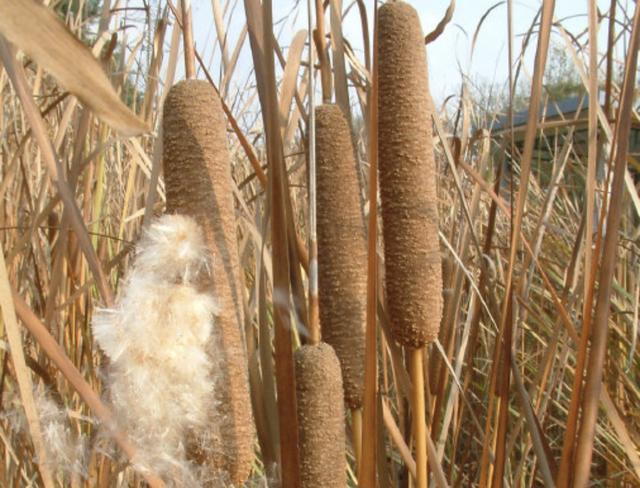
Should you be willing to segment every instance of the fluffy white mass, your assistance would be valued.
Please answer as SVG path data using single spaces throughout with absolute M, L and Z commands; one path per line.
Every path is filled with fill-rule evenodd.
M 153 223 L 147 230 L 138 244 L 135 265 L 139 272 L 150 276 L 152 275 L 167 281 L 182 281 L 186 283 L 191 283 L 199 273 L 208 271 L 209 255 L 200 227 L 192 218 L 180 215 L 164 215 Z
M 183 486 L 192 469 L 185 456 L 187 438 L 204 429 L 213 400 L 212 370 L 207 350 L 216 308 L 214 298 L 208 293 L 201 292 L 197 287 L 198 275 L 209 272 L 207 252 L 199 226 L 189 217 L 167 214 L 151 224 L 138 245 L 134 262 L 120 289 L 114 308 L 97 310 L 92 325 L 95 340 L 110 360 L 107 380 L 110 397 L 121 428 L 127 433 L 138 448 L 136 467 L 141 470 L 150 470 Z
M 86 439 L 72 431 L 66 410 L 55 403 L 42 388 L 35 388 L 34 393 L 34 398 L 42 430 L 43 442 L 52 471 L 58 475 L 62 474 L 64 477 L 76 475 L 86 478 Z

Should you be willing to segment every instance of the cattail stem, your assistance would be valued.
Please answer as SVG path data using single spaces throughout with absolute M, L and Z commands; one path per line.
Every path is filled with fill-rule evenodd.
M 186 79 L 195 79 L 195 60 L 191 13 L 190 0 L 181 0 L 182 25 L 183 35 L 185 65 Z
M 313 32 L 314 40 L 318 54 L 320 67 L 323 103 L 330 103 L 332 90 L 331 83 L 331 71 L 325 47 L 324 34 L 324 8 L 322 0 L 315 0 L 316 10 L 316 28 Z
M 369 162 L 369 202 L 367 256 L 367 295 L 366 318 L 365 347 L 365 361 L 363 399 L 363 437 L 371 440 L 366 443 L 361 443 L 361 458 L 358 464 L 358 487 L 371 486 L 376 483 L 375 470 L 377 453 L 376 430 L 378 421 L 377 402 L 377 338 L 376 334 L 378 294 L 377 223 L 378 215 L 377 204 L 370 202 L 377 202 L 378 192 L 378 10 L 374 1 L 374 23 L 375 27 L 374 46 L 374 55 L 372 73 L 372 86 L 368 93 L 367 103 L 369 122 L 368 156 Z
M 416 488 L 427 488 L 427 457 L 426 434 L 425 404 L 424 397 L 424 381 L 423 358 L 424 348 L 412 349 L 408 350 L 410 358 L 410 373 L 413 387 L 412 392 L 411 399 L 413 418 L 413 433 L 415 449 L 416 467 Z
M 360 464 L 362 445 L 362 408 L 351 409 L 352 431 L 352 439 L 354 451 L 355 461 L 356 471 Z
M 316 140 L 315 101 L 314 96 L 315 92 L 314 73 L 312 67 L 309 72 L 308 95 L 309 110 L 308 125 L 308 155 L 309 195 L 308 199 L 309 217 L 309 268 L 308 272 L 309 284 L 309 327 L 311 344 L 317 344 L 321 337 L 320 329 L 318 283 L 318 248 L 317 237 L 316 170 Z M 311 6 L 311 0 L 307 0 L 308 14 L 308 24 L 309 32 L 312 32 L 313 22 L 313 16 Z M 314 49 L 309 38 L 309 66 L 314 67 Z
M 271 208 L 271 232 L 273 265 L 273 290 L 281 298 L 273 302 L 276 385 L 278 398 L 278 416 L 280 432 L 280 462 L 282 486 L 296 488 L 300 487 L 299 436 L 297 421 L 297 411 L 295 391 L 296 386 L 295 371 L 293 360 L 290 308 L 292 274 L 290 249 L 287 237 L 292 223 L 287 213 L 288 194 L 286 169 L 283 157 L 282 139 L 280 135 L 274 62 L 274 46 L 272 0 L 264 0 L 261 11 L 263 27 L 262 35 L 264 80 L 264 90 L 263 119 L 265 126 L 267 157 L 269 168 L 269 186 L 268 191 Z M 245 0 L 245 6 L 250 3 Z

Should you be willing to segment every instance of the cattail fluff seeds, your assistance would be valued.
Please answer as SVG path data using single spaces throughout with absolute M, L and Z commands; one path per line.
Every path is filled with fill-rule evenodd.
M 323 340 L 334 348 L 341 365 L 346 402 L 351 409 L 360 408 L 362 404 L 364 359 L 364 327 L 366 308 L 366 274 L 367 260 L 366 239 L 362 215 L 360 210 L 359 187 L 357 172 L 349 126 L 343 113 L 337 105 L 328 104 L 319 106 L 316 111 L 317 171 L 317 202 L 318 264 L 320 319 Z
M 219 425 L 219 434 L 212 435 L 210 444 L 197 448 L 204 453 L 197 454 L 210 462 L 212 471 L 227 473 L 231 482 L 240 485 L 248 478 L 254 456 L 254 431 L 248 383 L 247 356 L 243 331 L 244 323 L 239 258 L 237 248 L 236 226 L 229 155 L 227 147 L 226 128 L 219 97 L 207 81 L 187 80 L 172 87 L 165 100 L 163 130 L 164 153 L 163 158 L 167 205 L 167 212 L 188 215 L 194 218 L 203 229 L 206 245 L 213 257 L 211 273 L 199 282 L 199 286 L 216 296 L 220 309 L 212 335 L 212 354 L 218 356 L 218 370 L 215 384 L 216 410 L 211 412 L 209 423 Z
M 323 342 L 313 345 L 303 346 L 296 351 L 294 357 L 295 362 L 298 418 L 300 437 L 300 458 L 301 488 L 344 488 L 347 484 L 345 466 L 344 404 L 342 400 L 342 384 L 340 366 L 337 356 L 331 346 Z
M 34 399 L 42 430 L 44 444 L 48 461 L 53 472 L 64 478 L 69 479 L 76 475 L 87 479 L 87 438 L 77 435 L 71 428 L 66 410 L 54 402 L 43 388 L 34 388 Z
M 439 249 L 435 159 L 433 149 L 431 124 L 432 104 L 429 96 L 424 38 L 415 8 L 401 1 L 385 3 L 379 10 L 378 60 L 379 146 L 379 167 L 385 259 L 386 287 L 392 334 L 403 346 L 421 347 L 437 338 L 442 312 L 442 269 Z
M 191 218 L 169 214 L 152 223 L 140 241 L 134 262 L 122 285 L 114 309 L 97 310 L 92 325 L 95 340 L 110 360 L 107 379 L 109 394 L 119 426 L 132 440 L 137 449 L 134 464 L 139 471 L 151 471 L 168 479 L 185 481 L 192 478 L 190 466 L 186 460 L 184 449 L 185 438 L 189 433 L 200 431 L 207 423 L 207 414 L 213 402 L 213 384 L 207 348 L 217 307 L 212 295 L 200 292 L 194 284 L 200 275 L 208 273 L 208 257 L 200 229 Z

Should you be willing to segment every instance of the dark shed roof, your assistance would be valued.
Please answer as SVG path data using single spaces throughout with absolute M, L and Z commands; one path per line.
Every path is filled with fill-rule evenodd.
M 544 115 L 544 119 L 553 119 L 562 116 L 566 118 L 572 114 L 575 114 L 578 109 L 587 110 L 589 106 L 589 96 L 583 95 L 568 98 L 555 102 L 549 101 L 545 106 L 541 105 L 538 115 L 539 119 Z M 513 127 L 520 127 L 527 123 L 529 113 L 528 109 L 513 113 Z M 505 115 L 498 118 L 493 127 L 493 131 L 501 131 L 508 128 L 508 117 Z

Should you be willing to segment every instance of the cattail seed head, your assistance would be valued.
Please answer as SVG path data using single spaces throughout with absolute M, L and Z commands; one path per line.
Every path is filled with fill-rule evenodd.
M 343 377 L 345 400 L 350 408 L 356 409 L 362 406 L 364 358 L 364 325 L 366 309 L 366 280 L 367 252 L 363 218 L 360 209 L 359 186 L 350 130 L 344 114 L 337 105 L 326 104 L 316 108 L 317 174 L 317 203 L 318 267 L 320 318 L 323 340 L 333 347 L 340 361 Z
M 421 347 L 437 338 L 442 312 L 442 269 L 439 249 L 435 159 L 433 149 L 431 121 L 433 110 L 428 88 L 426 57 L 424 38 L 417 13 L 410 5 L 401 1 L 385 3 L 379 10 L 379 30 L 378 39 L 379 167 L 385 258 L 386 287 L 392 334 L 397 341 L 408 347 Z
M 198 432 L 207 426 L 208 413 L 214 400 L 211 362 L 207 349 L 217 307 L 213 296 L 196 289 L 196 281 L 207 268 L 208 255 L 198 226 L 191 218 L 176 215 L 162 217 L 151 225 L 140 241 L 134 262 L 121 286 L 114 308 L 96 310 L 92 325 L 94 338 L 109 359 L 107 386 L 119 426 L 132 440 L 137 449 L 133 462 L 137 470 L 143 472 L 151 471 L 166 478 L 193 484 L 193 470 L 186 458 L 184 448 L 185 440 L 191 432 Z
M 345 468 L 344 404 L 342 400 L 342 384 L 340 366 L 337 356 L 331 346 L 323 342 L 313 345 L 303 346 L 296 351 L 294 357 L 295 362 L 298 421 L 300 436 L 300 467 L 302 488 L 344 488 L 347 484 Z
M 217 409 L 211 412 L 210 423 L 219 425 L 219 435 L 212 435 L 210 445 L 198 447 L 198 457 L 206 457 L 213 470 L 228 474 L 231 482 L 241 484 L 248 478 L 253 460 L 254 430 L 248 385 L 247 358 L 243 330 L 244 324 L 239 259 L 237 248 L 236 227 L 229 154 L 227 149 L 226 126 L 219 97 L 213 88 L 205 81 L 189 80 L 179 83 L 170 89 L 165 102 L 163 127 L 164 147 L 163 161 L 168 212 L 192 216 L 203 229 L 205 243 L 213 258 L 209 277 L 200 281 L 198 285 L 216 297 L 220 309 L 212 335 L 212 351 L 220 356 L 217 360 L 221 370 L 216 374 L 215 391 Z

